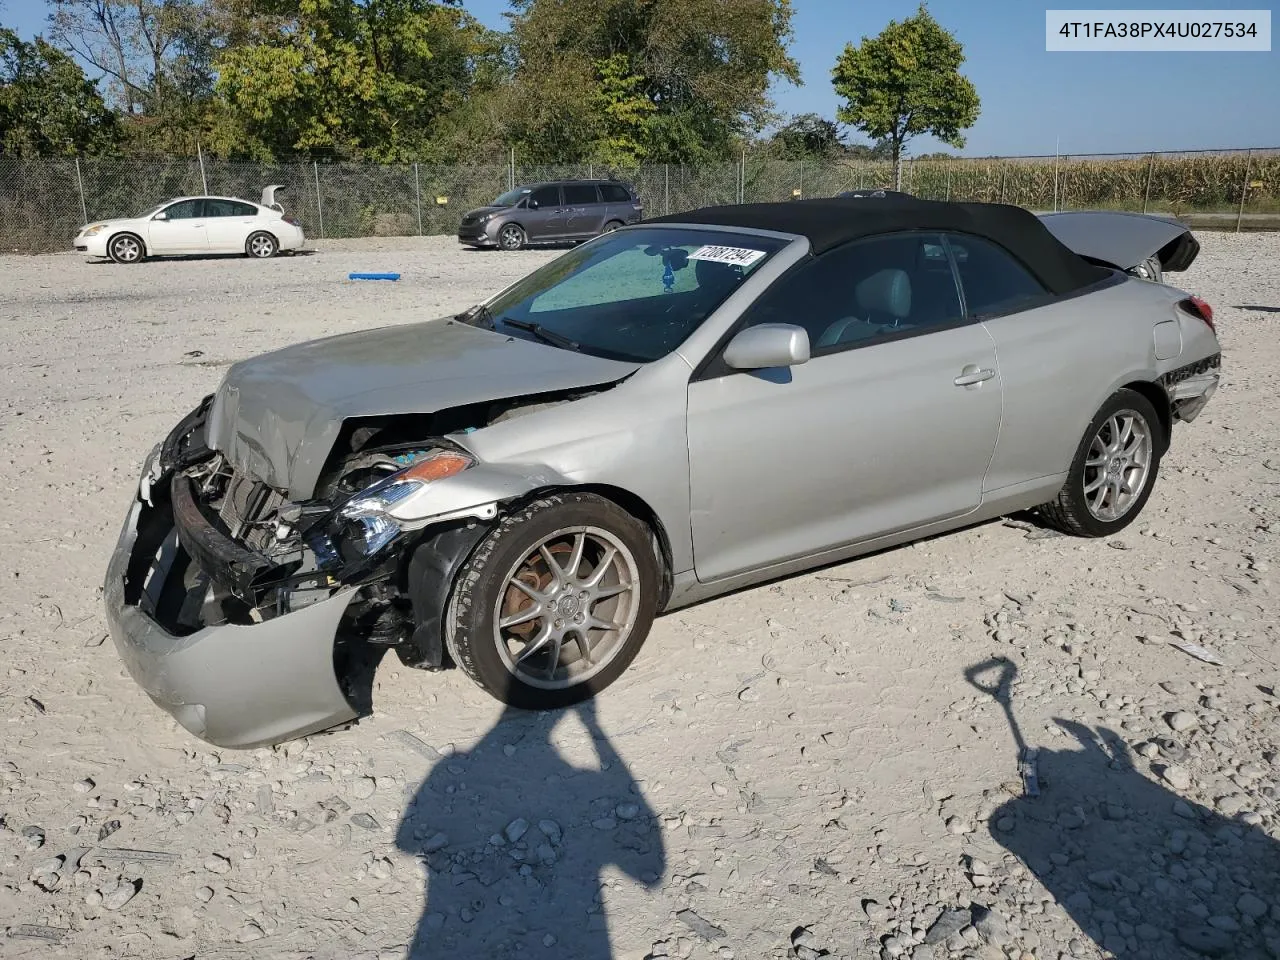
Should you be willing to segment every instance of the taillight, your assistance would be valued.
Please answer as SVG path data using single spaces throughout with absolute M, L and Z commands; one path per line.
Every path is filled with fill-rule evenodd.
M 1179 301 L 1179 306 L 1186 312 L 1201 319 L 1212 331 L 1216 332 L 1213 309 L 1207 302 L 1197 296 L 1193 295 L 1186 299 Z
M 284 216 L 282 219 L 287 223 L 291 225 L 298 226 L 300 225 L 297 220 L 290 216 Z

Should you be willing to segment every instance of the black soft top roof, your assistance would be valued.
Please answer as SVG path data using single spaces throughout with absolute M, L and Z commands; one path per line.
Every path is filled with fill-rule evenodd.
M 1107 276 L 1110 271 L 1087 262 L 1059 241 L 1033 213 L 1020 207 L 1003 204 L 942 202 L 903 197 L 832 198 L 708 207 L 651 219 L 645 223 L 689 223 L 761 229 L 806 236 L 815 256 L 851 240 L 875 235 L 912 230 L 944 231 L 966 233 L 989 239 L 1012 253 L 1055 294 L 1064 294 L 1089 285 Z

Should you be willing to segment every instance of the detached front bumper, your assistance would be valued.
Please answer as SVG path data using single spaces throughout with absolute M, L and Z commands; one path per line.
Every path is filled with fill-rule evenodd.
M 158 623 L 155 610 L 165 608 L 168 582 L 182 576 L 185 557 L 176 535 L 169 501 L 151 490 L 156 455 L 152 453 L 108 568 L 104 589 L 107 621 L 113 641 L 130 674 L 149 696 L 193 735 L 224 748 L 249 748 L 299 737 L 354 720 L 359 714 L 339 682 L 335 658 L 337 632 L 355 588 L 349 588 L 297 610 L 257 623 L 211 625 L 183 635 Z

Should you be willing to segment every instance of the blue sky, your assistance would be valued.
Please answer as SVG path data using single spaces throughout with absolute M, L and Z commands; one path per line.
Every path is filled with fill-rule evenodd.
M 1062 153 L 1116 152 L 1266 146 L 1280 146 L 1280 47 L 1264 53 L 1049 53 L 1045 51 L 1045 4 L 1016 0 L 930 0 L 929 9 L 963 44 L 968 58 L 963 70 L 976 85 L 983 104 L 979 121 L 969 132 L 965 155 L 1052 154 L 1058 141 Z M 833 117 L 838 101 L 830 83 L 830 70 L 845 44 L 879 32 L 889 20 L 911 15 L 918 0 L 793 0 L 795 37 L 790 51 L 802 69 L 804 86 L 781 85 L 774 91 L 778 108 L 793 113 L 814 112 Z M 28 36 L 41 29 L 47 10 L 44 0 L 0 0 L 0 22 Z M 467 8 L 488 25 L 501 27 L 507 0 L 464 0 Z M 1261 8 L 1261 3 L 1199 1 L 1181 9 Z M 1094 9 L 1128 9 L 1138 4 L 1091 0 L 1078 6 Z M 910 147 L 917 153 L 937 148 L 932 141 L 918 138 Z M 1071 9 L 1073 5 L 1060 0 L 1051 6 Z

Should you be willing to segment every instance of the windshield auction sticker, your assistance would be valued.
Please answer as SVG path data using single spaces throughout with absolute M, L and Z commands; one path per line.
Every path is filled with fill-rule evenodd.
M 1271 52 L 1271 10 L 1046 10 L 1046 50 L 1053 52 L 1144 52 L 1190 51 L 1195 52 Z
M 745 248 L 711 245 L 705 245 L 688 255 L 689 260 L 704 260 L 736 265 L 747 266 L 755 262 L 765 256 L 764 251 Z

